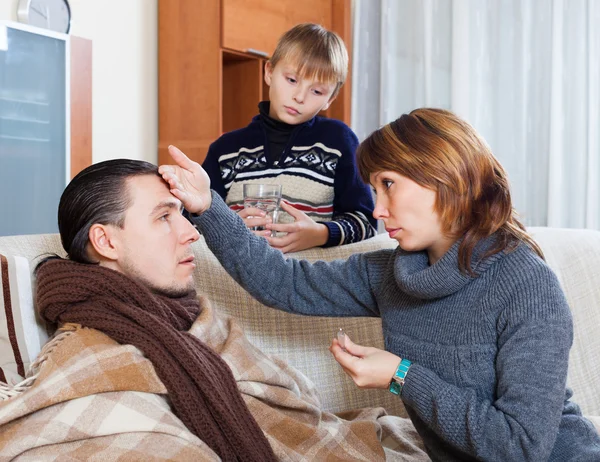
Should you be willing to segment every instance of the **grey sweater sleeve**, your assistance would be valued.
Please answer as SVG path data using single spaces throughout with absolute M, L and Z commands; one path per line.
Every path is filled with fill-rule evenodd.
M 500 294 L 504 306 L 498 322 L 498 353 L 496 359 L 496 388 L 494 401 L 480 399 L 472 388 L 459 388 L 444 381 L 432 371 L 414 364 L 408 373 L 402 395 L 404 402 L 443 439 L 481 460 L 548 460 L 556 439 L 564 402 L 569 352 L 573 337 L 570 311 L 556 277 L 549 268 L 540 266 L 536 271 L 529 272 L 525 281 L 509 293 Z
M 266 240 L 251 233 L 237 214 L 230 210 L 219 196 L 213 191 L 212 206 L 200 216 L 192 216 L 192 220 L 202 232 L 208 246 L 229 274 L 255 298 L 264 304 L 285 311 L 307 315 L 334 316 L 379 316 L 372 286 L 373 282 L 369 276 L 374 271 L 367 266 L 375 266 L 386 258 L 382 255 L 379 259 L 375 254 L 369 258 L 376 261 L 370 265 L 366 254 L 356 255 L 348 260 L 329 262 L 320 261 L 313 264 L 285 257 L 281 252 L 270 247 Z

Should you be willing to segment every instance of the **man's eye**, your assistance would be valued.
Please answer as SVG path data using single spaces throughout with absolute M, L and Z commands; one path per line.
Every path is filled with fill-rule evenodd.
M 386 189 L 389 189 L 393 183 L 392 181 L 388 180 L 383 180 L 382 182 Z
M 165 221 L 168 221 L 169 215 L 170 214 L 166 214 L 161 216 L 160 215 L 159 220 Z
M 322 92 L 318 90 L 314 90 L 314 92 L 317 96 L 321 96 L 323 94 Z

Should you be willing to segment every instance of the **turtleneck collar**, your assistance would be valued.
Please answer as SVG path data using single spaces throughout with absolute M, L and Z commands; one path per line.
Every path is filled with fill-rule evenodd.
M 482 257 L 494 242 L 496 236 L 492 235 L 478 243 L 473 251 L 472 258 L 472 266 L 477 276 L 473 277 L 460 271 L 458 263 L 458 251 L 463 238 L 457 241 L 435 264 L 429 266 L 428 257 L 426 251 L 414 252 L 408 252 L 398 249 L 394 267 L 394 276 L 399 289 L 409 295 L 421 299 L 432 299 L 444 297 L 453 294 L 477 277 L 481 275 L 497 261 L 503 257 L 505 252 L 499 252 L 482 260 Z
M 269 115 L 270 109 L 270 101 L 261 101 L 258 106 L 261 119 L 267 128 L 274 131 L 279 132 L 283 132 L 288 134 L 292 132 L 298 126 L 285 123 L 286 122 L 279 121 L 273 118 Z

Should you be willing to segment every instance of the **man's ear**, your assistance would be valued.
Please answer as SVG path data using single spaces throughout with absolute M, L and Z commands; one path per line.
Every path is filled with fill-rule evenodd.
M 269 86 L 271 85 L 271 81 L 273 69 L 273 67 L 270 61 L 267 61 L 265 64 L 264 75 L 264 79 L 266 84 Z
M 114 227 L 110 225 L 95 224 L 91 226 L 88 236 L 90 247 L 97 255 L 100 260 L 106 260 L 113 261 L 117 260 L 119 256 L 118 249 L 118 239 Z

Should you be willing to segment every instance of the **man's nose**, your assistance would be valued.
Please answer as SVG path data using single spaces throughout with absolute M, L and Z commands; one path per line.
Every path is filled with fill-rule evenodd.
M 181 243 L 193 243 L 199 239 L 199 232 L 195 227 L 188 219 L 181 215 L 182 222 L 181 237 Z

